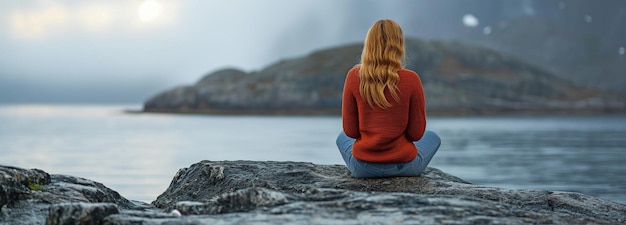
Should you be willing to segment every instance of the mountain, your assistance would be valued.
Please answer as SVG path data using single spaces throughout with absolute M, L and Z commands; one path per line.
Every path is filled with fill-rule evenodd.
M 370 2 L 363 4 L 359 1 L 351 2 L 350 8 L 357 9 L 353 11 L 347 10 L 346 23 L 342 25 L 348 29 L 343 35 L 347 36 L 354 35 L 355 40 L 365 35 L 362 27 L 369 27 L 373 21 L 369 15 L 360 12 L 368 9 L 373 12 L 377 9 L 393 15 L 403 27 L 404 35 L 429 39 L 448 40 L 487 47 L 537 65 L 564 79 L 569 80 L 580 86 L 624 92 L 626 84 L 626 39 L 626 0 L 512 0 L 508 1 L 494 0 L 469 0 L 465 1 L 437 0 L 435 1 L 403 1 L 391 11 L 386 2 Z M 461 18 L 469 14 L 476 20 L 471 25 L 465 24 Z M 380 18 L 389 16 L 381 13 Z M 354 32 L 353 27 L 360 28 Z
M 432 115 L 445 115 L 511 113 L 606 113 L 626 111 L 626 102 L 623 93 L 602 91 L 580 87 L 545 70 L 514 57 L 485 48 L 454 42 L 428 41 L 408 37 L 406 41 L 407 57 L 406 67 L 419 73 L 425 89 L 428 112 Z M 363 44 L 351 44 L 315 52 L 305 57 L 281 60 L 261 70 L 248 73 L 235 69 L 223 69 L 207 75 L 193 85 L 176 87 L 158 94 L 144 103 L 144 112 L 204 113 L 279 114 L 340 114 L 341 98 L 343 84 L 347 71 L 358 63 Z

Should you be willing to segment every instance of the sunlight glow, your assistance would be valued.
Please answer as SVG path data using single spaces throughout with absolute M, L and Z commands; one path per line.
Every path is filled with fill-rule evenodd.
M 115 9 L 109 5 L 101 4 L 92 4 L 90 5 L 86 5 L 79 9 L 78 15 L 84 28 L 91 31 L 101 31 L 107 29 L 112 25 L 114 19 Z
M 159 18 L 163 11 L 163 7 L 160 3 L 155 0 L 147 0 L 142 3 L 138 9 L 138 14 L 140 21 L 145 22 L 150 22 L 155 20 Z
M 60 5 L 53 5 L 48 7 L 29 11 L 17 10 L 8 14 L 8 22 L 14 36 L 22 38 L 40 38 L 63 29 L 63 27 L 67 22 L 69 18 L 69 13 L 67 9 Z

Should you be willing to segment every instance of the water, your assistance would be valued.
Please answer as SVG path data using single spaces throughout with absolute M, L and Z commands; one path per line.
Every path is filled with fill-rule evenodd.
M 202 160 L 247 160 L 304 161 L 322 164 L 343 164 L 333 141 L 341 128 L 341 117 L 273 116 L 219 116 L 152 114 L 125 114 L 122 110 L 139 106 L 73 105 L 0 105 L 0 164 L 29 168 L 38 168 L 54 174 L 65 174 L 87 178 L 104 184 L 130 199 L 150 202 L 166 189 L 177 170 Z M 580 192 L 626 204 L 626 168 L 623 164 L 626 159 L 626 116 L 589 116 L 585 117 L 509 117 L 429 118 L 428 128 L 438 132 L 443 141 L 442 146 L 430 165 L 479 185 L 512 188 L 522 188 Z

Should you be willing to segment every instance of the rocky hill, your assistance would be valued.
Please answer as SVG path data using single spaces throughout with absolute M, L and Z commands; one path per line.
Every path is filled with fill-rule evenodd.
M 427 109 L 431 115 L 487 114 L 502 113 L 606 113 L 626 111 L 626 101 L 623 93 L 612 93 L 579 87 L 544 70 L 516 58 L 487 49 L 453 42 L 427 41 L 416 39 L 406 39 L 407 57 L 406 67 L 419 73 L 426 91 Z M 284 113 L 339 114 L 341 106 L 341 95 L 346 72 L 359 61 L 362 44 L 353 44 L 315 52 L 305 57 L 283 60 L 258 71 L 248 73 L 235 69 L 225 69 L 206 75 L 194 85 L 177 87 L 158 94 L 144 103 L 144 112 L 216 113 L 267 113 L 271 114 Z
M 49 174 L 40 170 L 0 166 L 0 224 L 20 225 L 33 224 L 59 225 L 64 224 L 100 224 L 111 225 L 152 224 L 174 225 L 193 224 L 624 224 L 626 220 L 626 205 L 578 193 L 569 192 L 496 188 L 473 185 L 435 168 L 428 168 L 421 176 L 372 179 L 358 179 L 351 177 L 345 165 L 319 165 L 301 162 L 242 161 L 203 161 L 179 170 L 174 176 L 169 187 L 151 204 L 128 200 L 100 183 L 85 179 L 64 175 Z

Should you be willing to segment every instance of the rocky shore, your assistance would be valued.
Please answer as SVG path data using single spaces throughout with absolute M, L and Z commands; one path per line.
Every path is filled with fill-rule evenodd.
M 360 179 L 352 178 L 344 165 L 319 165 L 301 162 L 241 161 L 203 161 L 177 171 L 169 187 L 151 204 L 129 200 L 98 182 L 72 176 L 51 174 L 37 169 L 25 169 L 0 165 L 0 224 L 111 224 L 343 224 L 626 224 L 626 205 L 578 193 L 568 192 L 497 188 L 474 185 L 434 168 L 428 168 L 421 176 L 377 179 Z

